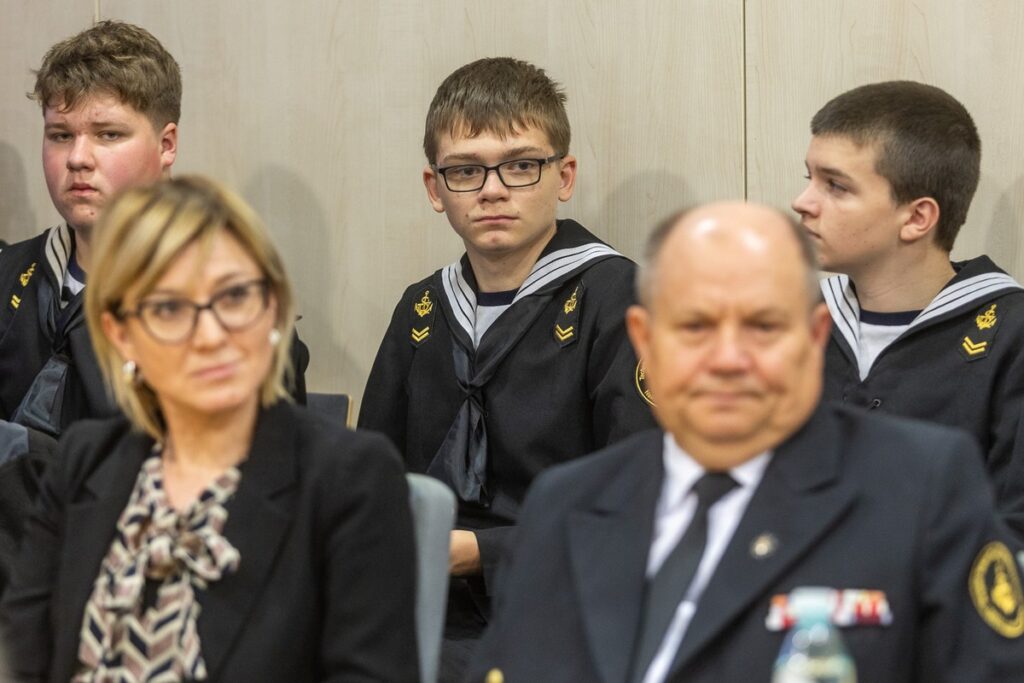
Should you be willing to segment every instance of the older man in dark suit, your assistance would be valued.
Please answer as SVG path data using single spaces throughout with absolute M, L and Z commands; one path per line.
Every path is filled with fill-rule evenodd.
M 717 204 L 674 216 L 653 233 L 639 278 L 641 306 L 630 309 L 627 320 L 632 341 L 644 363 L 643 378 L 664 432 L 647 432 L 542 476 L 529 495 L 522 518 L 519 550 L 499 586 L 496 618 L 481 647 L 471 680 L 727 683 L 733 681 L 768 681 L 787 626 L 793 621 L 786 597 L 801 586 L 834 588 L 834 618 L 863 682 L 1024 681 L 1024 605 L 1017 563 L 995 516 L 978 446 L 959 431 L 820 404 L 823 355 L 829 337 L 830 317 L 818 294 L 813 251 L 801 229 L 776 211 L 748 204 Z

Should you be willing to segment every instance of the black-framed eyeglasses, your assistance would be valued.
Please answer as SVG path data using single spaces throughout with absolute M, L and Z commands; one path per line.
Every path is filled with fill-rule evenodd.
M 201 311 L 209 310 L 217 321 L 226 331 L 233 332 L 241 331 L 254 324 L 267 309 L 269 304 L 269 284 L 264 278 L 231 285 L 213 294 L 207 303 L 200 304 L 185 298 L 157 295 L 142 301 L 133 310 L 117 312 L 118 318 L 136 317 L 148 333 L 157 341 L 170 344 L 183 342 L 193 335 Z
M 539 183 L 543 167 L 549 163 L 563 159 L 566 154 L 556 154 L 546 158 L 523 158 L 506 161 L 494 166 L 489 166 L 478 164 L 460 164 L 440 168 L 435 165 L 431 165 L 444 179 L 446 187 L 453 192 L 468 192 L 477 191 L 483 188 L 490 172 L 495 171 L 503 184 L 509 188 L 525 187 Z

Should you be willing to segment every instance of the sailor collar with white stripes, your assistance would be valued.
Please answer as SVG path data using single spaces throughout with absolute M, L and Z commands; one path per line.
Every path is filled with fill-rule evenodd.
M 997 268 L 988 257 L 983 256 L 972 260 L 952 264 L 957 274 L 935 297 L 910 324 L 901 336 L 906 335 L 926 325 L 976 307 L 981 303 L 1005 292 L 1024 289 L 1014 278 Z M 847 275 L 835 275 L 821 280 L 820 285 L 836 329 L 853 349 L 859 348 L 860 308 L 854 284 Z
M 559 221 L 557 233 L 551 240 L 515 295 L 511 305 L 531 295 L 543 292 L 552 286 L 559 285 L 594 261 L 622 255 L 599 240 L 574 221 Z M 475 281 L 465 254 L 460 260 L 445 267 L 442 271 L 442 282 L 445 294 L 457 323 L 472 340 L 474 332 L 477 306 Z

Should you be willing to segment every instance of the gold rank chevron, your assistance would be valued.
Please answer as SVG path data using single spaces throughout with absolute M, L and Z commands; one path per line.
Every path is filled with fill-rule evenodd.
M 10 302 L 14 309 L 20 308 L 21 298 L 16 295 L 12 295 Z
M 969 336 L 965 336 L 962 345 L 962 347 L 966 353 L 972 356 L 978 355 L 984 352 L 988 346 L 988 342 L 984 341 L 978 342 L 976 343 L 971 340 Z
M 555 329 L 555 334 L 559 341 L 565 341 L 569 339 L 573 336 L 574 332 L 574 326 L 570 326 L 564 329 L 558 324 L 556 324 Z
M 421 329 L 412 328 L 411 335 L 412 340 L 417 343 L 422 341 L 428 337 L 430 328 L 428 326 Z

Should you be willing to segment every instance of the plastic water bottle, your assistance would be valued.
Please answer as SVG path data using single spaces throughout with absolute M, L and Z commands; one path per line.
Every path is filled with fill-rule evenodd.
M 772 683 L 856 683 L 857 679 L 854 663 L 843 644 L 839 630 L 831 623 L 831 615 L 835 605 L 835 593 L 831 588 L 798 588 L 789 595 L 790 607 L 797 622 L 786 636 L 774 667 Z

